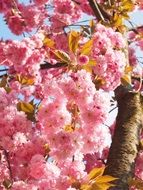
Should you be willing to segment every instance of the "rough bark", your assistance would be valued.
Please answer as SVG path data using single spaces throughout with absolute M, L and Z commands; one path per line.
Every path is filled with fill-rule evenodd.
M 128 181 L 134 174 L 134 170 L 135 160 L 138 153 L 139 143 L 139 137 L 141 129 L 142 123 L 142 115 L 141 100 L 140 93 L 128 92 L 125 88 L 121 87 L 119 87 L 115 92 L 117 100 L 118 106 L 118 114 L 116 120 L 116 126 L 113 137 L 112 142 L 107 161 L 107 167 L 105 171 L 106 176 L 107 174 L 118 178 L 119 179 L 115 182 L 116 186 L 110 189 L 114 190 L 127 190 L 129 189 L 128 185 Z

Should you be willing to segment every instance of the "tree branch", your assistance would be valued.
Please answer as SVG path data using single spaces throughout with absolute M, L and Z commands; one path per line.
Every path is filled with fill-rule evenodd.
M 48 69 L 57 68 L 59 68 L 62 67 L 60 68 L 65 67 L 68 65 L 66 63 L 60 62 L 54 65 L 50 64 L 49 62 L 45 61 L 45 64 L 41 64 L 40 67 L 41 70 Z
M 107 22 L 105 21 L 110 21 L 111 17 L 112 16 L 108 14 L 102 7 L 102 6 L 99 5 L 96 1 L 97 0 L 88 0 L 90 6 L 96 17 L 98 21 Z
M 116 89 L 115 94 L 117 100 L 118 106 L 118 114 L 116 120 L 116 126 L 111 145 L 106 165 L 107 165 L 104 175 L 110 175 L 118 178 L 119 179 L 115 181 L 116 187 L 110 188 L 113 190 L 127 190 L 129 189 L 128 184 L 128 180 L 134 176 L 134 170 L 135 160 L 138 153 L 139 145 L 139 138 L 142 126 L 142 114 L 141 98 L 140 93 L 128 92 L 125 87 L 121 86 Z
M 97 3 L 95 0 L 88 0 L 90 6 L 96 17 L 98 21 L 105 21 L 103 15 L 102 15 Z
M 13 176 L 11 167 L 9 159 L 9 155 L 7 151 L 4 149 L 3 148 L 4 155 L 8 166 L 7 166 L 9 170 L 9 172 L 11 183 L 13 180 Z
M 8 68 L 4 68 L 6 69 L 0 69 L 0 72 L 3 72 L 8 71 Z

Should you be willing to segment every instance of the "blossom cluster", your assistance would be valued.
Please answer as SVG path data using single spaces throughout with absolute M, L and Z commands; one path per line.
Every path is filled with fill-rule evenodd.
M 30 189 L 36 190 L 49 189 L 55 189 L 59 190 L 72 189 L 72 185 L 76 179 L 81 183 L 86 180 L 87 172 L 87 165 L 89 165 L 90 160 L 86 158 L 86 163 L 84 158 L 86 154 L 92 155 L 94 152 L 95 160 L 99 162 L 97 158 L 106 158 L 102 152 L 110 146 L 111 140 L 110 131 L 104 124 L 108 116 L 108 112 L 110 105 L 110 96 L 101 90 L 97 91 L 92 80 L 92 74 L 82 70 L 75 72 L 71 70 L 65 72 L 61 75 L 57 69 L 53 69 L 45 71 L 40 71 L 40 66 L 46 58 L 46 51 L 43 46 L 43 35 L 36 34 L 29 38 L 24 38 L 21 42 L 17 41 L 1 41 L 1 53 L 0 57 L 1 63 L 9 68 L 9 78 L 6 79 L 6 84 L 0 87 L 1 99 L 0 114 L 1 118 L 0 127 L 0 140 L 2 158 L 1 165 L 1 176 L 0 174 L 1 189 L 3 189 L 9 181 L 12 190 Z M 35 120 L 29 120 L 25 111 L 18 109 L 18 103 L 22 100 L 28 103 L 32 96 L 36 98 L 35 106 L 40 100 L 40 106 L 35 109 Z M 25 81 L 32 77 L 33 83 L 28 84 L 18 80 L 18 76 L 25 77 Z M 9 91 L 6 90 L 8 86 Z
M 39 72 L 40 66 L 44 61 L 45 57 L 45 50 L 42 48 L 43 44 L 42 39 L 43 41 L 44 36 L 42 35 L 36 34 L 30 38 L 26 38 L 21 41 L 22 42 L 9 40 L 5 42 L 2 41 L 0 44 L 0 53 L 1 51 L 0 60 L 1 64 L 2 64 L 9 67 L 9 71 L 11 74 L 15 74 L 17 73 L 24 76 L 31 78 L 36 81 L 40 80 L 40 76 Z
M 105 90 L 109 90 L 107 91 L 113 90 L 119 85 L 121 81 L 120 80 L 124 72 L 126 64 L 126 59 L 124 50 L 126 46 L 125 41 L 120 33 L 116 32 L 112 29 L 110 28 L 106 28 L 105 26 L 98 24 L 96 28 L 96 32 L 94 34 L 93 39 L 92 56 L 95 60 L 96 61 L 96 65 L 94 68 L 94 73 L 98 76 L 102 78 L 105 84 L 101 87 Z
M 43 97 L 40 106 L 36 115 L 36 122 L 30 121 L 24 111 L 18 111 L 17 106 L 18 101 L 17 97 L 19 93 L 26 97 L 25 91 L 21 88 L 18 92 L 15 87 L 8 94 L 4 88 L 0 88 L 1 98 L 0 117 L 1 115 L 0 129 L 1 149 L 2 155 L 0 180 L 3 185 L 5 181 L 9 180 L 12 186 L 11 189 L 16 190 L 24 189 L 28 190 L 29 188 L 36 189 L 67 189 L 71 187 L 73 179 L 81 182 L 85 179 L 87 174 L 86 167 L 86 163 L 88 163 L 88 159 L 84 163 L 84 155 L 89 154 L 96 154 L 100 157 L 104 156 L 102 153 L 104 149 L 109 147 L 111 140 L 109 129 L 103 125 L 108 116 L 108 110 L 110 106 L 109 98 L 107 94 L 101 91 L 96 91 L 95 87 L 92 81 L 91 74 L 83 70 L 76 73 L 69 72 L 57 77 L 53 77 L 49 80 L 43 79 L 43 84 L 39 83 L 43 86 Z M 10 87 L 15 86 L 16 80 L 10 83 Z M 38 93 L 35 89 L 35 94 Z
M 109 116 L 110 100 L 110 96 L 108 92 L 113 90 L 121 84 L 121 77 L 123 76 L 126 64 L 125 52 L 126 44 L 122 35 L 110 28 L 97 24 L 91 36 L 93 42 L 89 55 L 80 54 L 80 45 L 85 43 L 83 38 L 81 38 L 81 43 L 78 48 L 79 52 L 77 54 L 69 51 L 67 35 L 62 31 L 69 25 L 77 21 L 81 18 L 82 12 L 93 16 L 93 12 L 87 0 L 52 0 L 53 4 L 48 0 L 32 0 L 28 5 L 20 3 L 18 0 L 1 0 L 0 5 L 0 13 L 3 14 L 9 28 L 14 34 L 19 35 L 25 32 L 32 32 L 36 29 L 37 33 L 28 37 L 24 37 L 21 41 L 11 40 L 0 40 L 0 65 L 4 66 L 8 69 L 7 74 L 0 78 L 0 181 L 0 190 L 8 189 L 15 190 L 77 190 L 76 184 L 81 184 L 87 181 L 87 175 L 93 167 L 100 167 L 107 158 L 108 151 L 111 141 L 111 132 L 105 124 Z M 62 50 L 63 54 L 69 56 L 72 61 L 55 68 L 60 60 L 55 55 L 56 50 Z M 142 178 L 142 172 L 141 168 L 142 160 L 142 152 L 137 159 L 136 175 Z M 90 73 L 83 67 L 89 64 L 91 60 L 95 62 Z M 130 48 L 129 56 L 133 63 L 136 61 L 133 49 Z M 46 61 L 51 63 L 50 68 L 41 70 L 42 66 Z M 103 83 L 97 90 L 96 82 L 96 78 L 100 78 Z M 49 38 L 47 46 L 44 44 L 45 36 Z M 77 62 L 74 68 L 70 67 L 72 62 Z M 98 0 L 97 3 L 105 3 L 101 0 Z M 19 104 L 22 105 L 19 110 Z M 54 43 L 53 47 L 50 43 Z M 140 46 L 142 49 L 142 42 Z
M 90 163 L 91 158 L 95 161 L 94 166 L 101 166 L 102 162 L 99 160 L 106 159 L 109 146 L 111 142 L 111 137 L 110 130 L 103 124 L 107 121 L 110 104 L 110 96 L 101 89 L 97 90 L 93 80 L 93 74 L 83 69 L 75 71 L 71 69 L 60 68 L 41 70 L 41 66 L 46 59 L 50 59 L 50 48 L 44 46 L 44 33 L 41 32 L 20 41 L 7 40 L 0 43 L 0 62 L 9 68 L 8 72 L 9 76 L 6 80 L 6 84 L 1 86 L 0 90 L 1 94 L 1 106 L 0 112 L 1 120 L 0 124 L 1 150 L 2 154 L 1 171 L 0 179 L 1 183 L 1 189 L 5 188 L 8 180 L 12 190 L 29 190 L 30 188 L 34 190 L 54 189 L 61 190 L 66 190 L 74 189 L 73 184 L 77 181 L 81 184 L 86 180 L 87 174 L 92 167 Z M 94 69 L 94 74 L 104 78 L 106 73 L 113 77 L 118 74 L 120 78 L 123 72 L 125 63 L 116 58 L 117 53 L 124 58 L 120 49 L 124 47 L 123 41 L 120 35 L 112 30 L 106 28 L 101 25 L 97 25 L 97 29 L 93 37 L 94 41 L 90 57 L 94 58 L 97 63 Z M 33 119 L 29 120 L 28 116 L 29 110 L 27 107 L 19 110 L 18 105 L 20 101 L 27 103 L 34 106 Z M 101 56 L 106 57 L 105 62 L 102 62 L 103 68 L 106 63 L 105 75 L 101 75 L 98 68 L 99 61 Z M 82 55 L 79 58 L 79 66 L 83 62 L 89 63 L 89 57 Z M 101 47 L 100 44 L 104 45 L 106 36 L 108 43 L 105 44 L 114 56 L 109 56 L 108 49 L 105 53 L 105 46 Z M 115 88 L 119 83 L 118 79 L 115 85 L 106 86 L 102 88 L 108 90 Z M 30 103 L 33 96 L 35 103 Z M 103 31 L 103 39 L 99 34 Z M 29 84 L 28 80 L 33 80 Z
M 2 13 L 9 28 L 14 34 L 19 35 L 20 35 L 25 32 L 30 32 L 37 28 L 41 28 L 46 25 L 44 23 L 48 21 L 51 24 L 50 29 L 50 31 L 55 32 L 59 32 L 63 29 L 62 28 L 71 24 L 78 21 L 82 16 L 82 13 L 87 13 L 85 14 L 93 15 L 93 12 L 87 0 L 79 0 L 75 1 L 67 0 L 53 0 L 52 4 L 49 0 L 33 0 L 28 4 L 21 3 L 19 0 L 13 0 L 15 1 L 7 0 L 1 0 L 0 5 L 0 13 Z M 102 3 L 105 1 L 98 0 L 98 3 Z

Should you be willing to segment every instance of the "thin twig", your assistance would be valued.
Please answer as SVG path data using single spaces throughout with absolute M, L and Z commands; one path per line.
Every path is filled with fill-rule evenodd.
M 9 155 L 7 151 L 4 149 L 3 148 L 4 155 L 8 166 L 7 166 L 9 170 L 10 178 L 12 182 L 13 180 L 13 176 L 11 166 L 9 159 Z
M 72 1 L 78 5 L 80 5 L 80 2 L 79 2 L 75 0 L 70 0 Z
M 101 5 L 96 2 L 96 0 L 88 0 L 89 4 L 95 15 L 98 21 L 101 21 L 105 23 L 106 22 L 110 22 L 111 18 L 111 15 L 105 10 L 104 9 Z
M 96 1 L 94 0 L 88 0 L 89 4 L 95 15 L 98 21 L 104 21 L 105 23 L 105 20 L 102 14 Z
M 109 7 L 110 6 L 112 6 L 111 1 L 112 0 L 108 0 Z
M 62 67 L 60 68 L 67 66 L 67 64 L 65 63 L 60 62 L 54 65 L 50 64 L 50 63 L 45 61 L 45 64 L 41 64 L 40 67 L 41 70 L 48 69 L 57 68 Z
M 118 106 L 115 107 L 108 112 L 110 113 L 116 109 L 117 107 Z
M 8 68 L 4 68 L 6 69 L 0 69 L 0 72 L 8 71 Z
M 2 74 L 4 75 L 0 75 L 0 79 L 1 78 L 9 76 L 6 74 Z

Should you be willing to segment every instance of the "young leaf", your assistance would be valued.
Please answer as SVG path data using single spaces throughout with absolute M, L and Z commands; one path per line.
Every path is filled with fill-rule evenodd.
M 134 4 L 132 0 L 123 0 L 122 3 L 122 9 L 126 12 L 132 11 L 134 7 Z
M 131 86 L 131 78 L 130 74 L 124 74 L 121 78 L 121 83 L 125 86 Z
M 127 74 L 133 71 L 133 67 L 128 65 L 128 66 L 125 67 L 125 73 Z
M 55 46 L 55 42 L 51 39 L 47 37 L 45 37 L 43 41 L 43 45 L 47 47 L 52 48 Z
M 109 183 L 105 183 L 97 184 L 99 183 L 95 183 L 92 185 L 92 189 L 90 190 L 107 190 L 111 187 L 116 186 L 114 185 Z
M 100 176 L 96 178 L 96 183 L 106 183 L 111 182 L 117 179 L 117 178 L 107 175 L 102 175 L 104 176 Z
M 71 60 L 68 54 L 63 51 L 59 50 L 55 50 L 57 51 L 54 51 L 54 53 L 57 57 L 59 59 L 63 62 L 66 63 L 70 63 L 71 61 Z
M 95 31 L 95 23 L 93 19 L 90 21 L 90 25 L 91 33 L 92 35 Z
M 16 76 L 16 80 L 23 85 L 33 85 L 34 83 L 34 79 L 26 77 L 27 76 L 23 76 L 19 74 L 17 75 Z
M 139 150 L 143 150 L 143 140 L 140 140 L 139 145 Z
M 100 89 L 105 83 L 106 85 L 106 81 L 102 78 L 100 77 L 96 77 L 94 81 L 94 83 L 96 87 L 96 89 Z
M 96 61 L 94 60 L 88 60 L 90 61 L 86 64 L 82 66 L 82 69 L 86 70 L 88 72 L 92 73 L 92 70 L 95 65 L 96 65 Z
M 80 38 L 80 33 L 75 31 L 71 31 L 69 35 L 68 44 L 69 42 L 69 48 L 71 52 L 75 53 L 78 47 L 78 43 Z
M 32 104 L 24 102 L 19 102 L 17 105 L 17 109 L 20 111 L 22 111 L 26 113 L 33 113 L 34 111 L 34 106 Z
M 69 132 L 69 133 L 74 131 L 75 129 L 76 128 L 72 125 L 65 125 L 64 127 L 64 131 Z
M 102 176 L 105 169 L 105 167 L 102 167 L 98 168 L 93 168 L 88 175 L 88 179 L 91 180 L 97 178 L 98 176 Z
M 7 77 L 3 76 L 1 81 L 0 82 L 0 87 L 6 87 L 7 83 Z
M 8 93 L 10 93 L 12 89 L 10 87 L 6 86 L 5 88 L 4 86 L 5 91 Z
M 33 85 L 34 84 L 34 80 L 31 78 L 24 78 L 26 77 L 22 78 L 21 83 L 21 84 L 26 85 Z
M 82 184 L 84 185 L 81 185 L 80 190 L 92 190 L 92 189 L 91 185 L 86 184 Z
M 120 15 L 117 13 L 115 13 L 113 19 L 114 26 L 117 28 L 122 25 L 123 21 L 123 19 L 122 15 Z
M 35 105 L 31 104 L 33 103 L 19 102 L 17 105 L 17 109 L 18 111 L 22 111 L 25 112 L 25 113 L 27 117 L 27 119 L 29 119 L 31 121 L 35 122 Z
M 83 46 L 81 50 L 81 54 L 85 55 L 89 55 L 90 54 L 93 42 L 92 38 L 91 40 L 87 41 Z
M 10 189 L 12 187 L 12 183 L 11 180 L 7 179 L 6 178 L 3 182 L 3 186 L 7 189 Z

